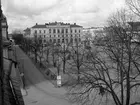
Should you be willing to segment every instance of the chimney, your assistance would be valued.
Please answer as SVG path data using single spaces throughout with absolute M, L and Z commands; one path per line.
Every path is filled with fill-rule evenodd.
M 38 23 L 35 24 L 38 25 Z
M 73 24 L 76 25 L 76 23 Z

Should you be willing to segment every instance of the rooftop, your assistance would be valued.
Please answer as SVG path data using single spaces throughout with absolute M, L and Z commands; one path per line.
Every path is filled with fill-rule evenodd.
M 31 28 L 46 28 L 46 25 L 44 24 L 45 25 L 41 24 L 37 24 L 36 22 L 36 25 Z
M 128 22 L 128 24 L 134 27 L 135 26 L 140 26 L 140 22 Z
M 78 26 L 75 22 L 74 24 L 59 22 L 51 22 L 43 24 L 39 24 L 35 23 L 37 24 L 32 27 L 33 28 L 46 28 L 46 26 L 61 25 L 69 25 L 71 27 L 83 27 L 79 25 Z

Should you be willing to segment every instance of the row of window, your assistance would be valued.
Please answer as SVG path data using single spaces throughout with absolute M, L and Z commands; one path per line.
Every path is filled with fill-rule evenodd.
M 60 31 L 59 29 L 49 29 L 49 33 L 52 33 L 52 30 L 53 30 L 53 33 L 64 33 L 64 29 L 61 30 L 61 32 Z M 71 33 L 74 33 L 74 31 L 75 31 L 76 34 L 78 32 L 78 30 L 75 29 L 75 30 L 73 30 L 71 29 Z M 46 30 L 42 30 L 42 31 L 41 30 L 39 30 L 39 33 L 46 33 Z M 65 29 L 65 32 L 68 33 L 68 29 Z M 35 30 L 35 33 L 37 33 L 37 30 Z M 79 30 L 79 33 L 82 32 Z M 42 32 L 43 31 L 43 32 Z
M 58 37 L 64 37 L 64 35 L 58 35 Z M 44 35 L 44 39 L 46 36 L 47 35 Z M 56 37 L 56 35 L 52 36 L 55 37 Z M 72 37 L 73 37 L 72 33 L 71 36 Z M 76 37 L 77 37 L 76 33 L 75 36 Z M 38 36 L 41 37 L 41 36 L 42 35 Z M 52 37 L 51 34 L 50 37 Z M 68 35 L 65 36 L 68 37 Z M 80 38 L 80 33 L 79 36 Z
M 58 35 L 58 37 L 64 37 L 64 35 Z M 50 35 L 50 37 L 56 37 L 56 35 L 52 35 L 54 36 Z M 70 37 L 73 37 L 72 33 Z M 68 35 L 65 35 L 65 37 L 68 37 Z M 76 33 L 75 36 L 76 37 L 77 37 Z M 80 38 L 80 33 L 79 36 Z
M 51 44 L 53 42 L 54 43 L 58 42 L 59 44 L 61 41 L 60 39 L 51 39 L 49 40 Z M 77 38 L 73 39 L 71 37 L 70 41 L 72 44 L 75 40 L 76 43 L 78 40 Z M 65 42 L 68 43 L 69 42 L 68 39 L 65 39 Z M 80 37 L 79 39 L 79 43 L 81 41 Z M 64 39 L 62 39 L 62 43 L 64 42 Z

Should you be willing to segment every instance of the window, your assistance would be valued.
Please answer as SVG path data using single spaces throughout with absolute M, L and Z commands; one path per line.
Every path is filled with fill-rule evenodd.
M 72 34 L 72 30 L 71 28 L 71 32 Z
M 45 39 L 45 34 L 44 37 Z
M 57 33 L 60 33 L 60 30 L 58 28 Z
M 72 37 L 73 37 L 72 33 L 71 36 Z
M 79 42 L 81 42 L 81 39 L 79 37 Z
M 75 42 L 77 42 L 77 39 L 75 37 Z
M 44 32 L 45 34 L 45 29 Z
M 62 28 L 61 33 L 64 33 L 64 29 L 63 30 Z
M 80 34 L 80 29 L 79 32 Z
M 79 36 L 80 38 L 80 33 Z
M 64 39 L 62 39 L 62 43 L 64 43 Z
M 35 30 L 35 33 L 37 33 L 37 30 Z
M 56 43 L 56 39 L 54 39 L 53 42 Z
M 53 36 L 56 37 L 56 35 Z
M 41 30 L 38 31 L 41 33 Z
M 76 38 L 76 33 L 75 36 Z
M 57 36 L 60 37 L 60 35 Z
M 44 44 L 46 41 L 47 40 L 44 40 Z
M 49 33 L 51 33 L 51 29 L 49 29 Z
M 50 41 L 51 42 L 52 42 L 51 38 Z
M 64 37 L 64 35 L 61 36 Z
M 51 35 L 50 36 L 51 38 Z
M 56 33 L 56 31 L 57 30 L 53 29 L 53 33 Z
M 75 34 L 77 32 L 76 28 L 75 30 Z
M 68 33 L 68 29 L 66 29 L 66 33 Z
M 60 43 L 60 39 L 58 39 L 58 43 Z
M 68 37 L 68 34 L 65 36 Z

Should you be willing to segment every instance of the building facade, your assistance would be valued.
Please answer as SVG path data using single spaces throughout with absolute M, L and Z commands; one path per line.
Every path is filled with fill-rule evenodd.
M 2 14 L 2 19 L 1 23 L 2 27 L 2 35 L 4 39 L 8 39 L 8 27 L 7 20 L 4 14 Z
M 82 30 L 83 27 L 78 25 L 75 22 L 74 24 L 59 22 L 53 22 L 51 23 L 46 23 L 43 25 L 37 24 L 36 22 L 36 25 L 31 28 L 31 37 L 34 37 L 35 35 L 40 38 L 41 38 L 43 43 L 49 42 L 52 43 L 72 43 L 81 42 Z
M 24 37 L 29 37 L 30 39 L 31 35 L 30 37 L 31 31 L 31 29 L 29 28 L 25 28 L 27 29 L 23 30 L 23 33 Z

